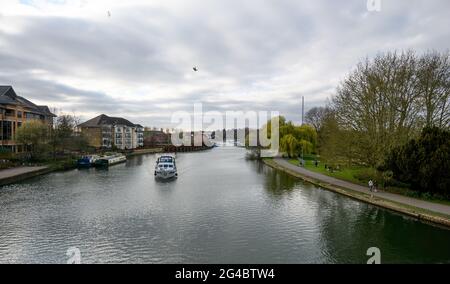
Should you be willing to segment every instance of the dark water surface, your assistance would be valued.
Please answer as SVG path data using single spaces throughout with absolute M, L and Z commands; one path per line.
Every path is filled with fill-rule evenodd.
M 395 213 L 356 201 L 302 182 L 259 163 L 243 159 L 245 150 L 237 148 L 218 148 L 206 152 L 178 154 L 179 179 L 175 181 L 163 183 L 155 181 L 153 171 L 156 156 L 152 155 L 130 158 L 126 164 L 114 166 L 107 170 L 76 170 L 51 174 L 0 188 L 0 263 L 66 263 L 66 249 L 74 246 L 80 249 L 82 263 L 343 263 L 366 263 L 368 247 L 379 247 L 382 263 L 450 263 L 450 230 L 422 223 Z

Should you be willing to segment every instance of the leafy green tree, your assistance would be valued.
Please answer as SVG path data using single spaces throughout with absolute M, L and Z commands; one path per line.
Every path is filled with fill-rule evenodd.
M 279 120 L 279 129 L 280 147 L 280 151 L 287 153 L 291 157 L 297 156 L 301 154 L 308 154 L 312 153 L 316 150 L 317 140 L 318 138 L 316 130 L 310 125 L 305 125 L 299 126 L 295 125 L 292 121 L 286 121 L 286 118 L 280 115 Z M 262 129 L 267 131 L 268 135 L 270 135 L 273 120 L 269 120 L 263 127 Z M 247 144 L 250 138 L 247 134 L 246 139 Z
M 50 129 L 49 125 L 37 120 L 30 120 L 23 123 L 21 127 L 17 129 L 15 138 L 18 144 L 24 145 L 25 149 L 29 151 L 32 159 L 37 159 L 41 158 L 46 151 L 42 151 L 45 149 L 48 142 Z
M 266 131 L 268 138 L 271 138 L 271 129 L 272 121 L 275 121 L 275 119 L 271 119 L 270 121 L 269 119 L 265 125 L 263 125 L 262 129 Z M 281 132 L 283 131 L 281 129 L 286 126 L 287 122 L 286 123 L 286 118 L 283 116 L 279 116 L 278 118 L 279 124 L 280 136 L 280 140 L 282 136 Z
M 280 150 L 283 152 L 287 153 L 287 155 L 291 158 L 297 156 L 299 152 L 299 143 L 297 139 L 291 134 L 286 134 L 288 135 L 283 136 L 280 141 Z
M 299 154 L 304 154 L 304 155 L 313 153 L 314 145 L 310 142 L 306 140 L 302 139 L 298 142 Z
M 312 126 L 308 125 L 304 125 L 300 126 L 295 126 L 292 132 L 293 134 L 297 139 L 298 140 L 308 142 L 307 144 L 308 144 L 307 148 L 309 153 L 313 152 L 315 150 L 317 142 L 317 131 Z M 306 148 L 306 143 L 305 146 Z

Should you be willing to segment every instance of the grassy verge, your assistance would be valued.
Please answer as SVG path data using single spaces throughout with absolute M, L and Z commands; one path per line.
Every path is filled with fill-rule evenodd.
M 317 167 L 314 165 L 314 161 L 306 160 L 305 163 L 305 168 L 309 170 L 329 176 L 333 177 L 347 181 L 357 184 L 363 185 L 367 185 L 366 184 L 356 178 L 357 174 L 359 174 L 362 169 L 363 168 L 341 168 L 341 170 L 331 172 L 326 169 L 324 164 L 320 163 Z M 299 166 L 299 160 L 294 159 L 290 159 L 289 162 L 294 165 Z
M 342 167 L 339 171 L 335 171 L 331 172 L 325 168 L 325 164 L 320 162 L 316 168 L 313 160 L 305 160 L 305 169 L 315 172 L 319 173 L 339 179 L 353 183 L 364 186 L 368 186 L 368 179 L 362 180 L 357 177 L 364 176 L 368 171 L 375 170 L 365 167 Z M 421 195 L 418 192 L 410 190 L 411 189 L 400 187 L 391 186 L 381 189 L 384 191 L 418 199 L 431 202 L 442 204 L 450 206 L 450 201 L 425 194 Z M 295 159 L 290 159 L 289 162 L 294 165 L 299 166 L 299 160 Z
M 76 167 L 77 165 L 77 160 L 73 159 L 63 159 L 65 160 L 61 160 L 51 161 L 44 164 L 49 167 L 51 170 L 56 171 L 60 171 L 72 169 Z

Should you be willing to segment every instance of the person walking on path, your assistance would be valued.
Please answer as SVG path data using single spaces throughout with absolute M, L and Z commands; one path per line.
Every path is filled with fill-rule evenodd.
M 369 180 L 368 184 L 370 192 L 371 191 L 372 193 L 373 189 L 373 186 L 374 184 L 372 180 Z

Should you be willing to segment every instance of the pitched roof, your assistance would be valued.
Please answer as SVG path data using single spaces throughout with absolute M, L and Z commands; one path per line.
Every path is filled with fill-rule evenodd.
M 126 119 L 119 117 L 110 117 L 104 114 L 102 114 L 89 120 L 79 125 L 81 127 L 98 127 L 104 125 L 125 125 L 131 127 L 136 127 L 136 125 Z
M 56 117 L 50 110 L 47 106 L 38 106 L 23 97 L 17 95 L 12 87 L 13 86 L 0 86 L 0 104 L 20 105 L 30 109 L 31 112 L 43 115 Z
M 0 96 L 1 96 L 3 95 L 11 89 L 13 88 L 10 86 L 0 86 Z
M 10 104 L 12 105 L 19 104 L 13 99 L 17 97 L 17 96 L 11 86 L 0 86 L 0 104 Z
M 132 127 L 136 127 L 136 125 L 128 120 L 120 117 L 109 117 L 112 122 L 112 124 L 119 125 L 124 125 Z
M 56 115 L 51 112 L 48 106 L 42 105 L 38 105 L 40 106 L 37 106 L 41 111 L 42 112 L 46 114 L 47 115 L 56 117 Z

